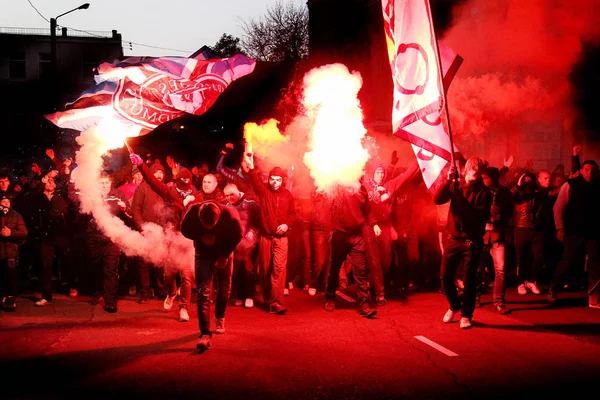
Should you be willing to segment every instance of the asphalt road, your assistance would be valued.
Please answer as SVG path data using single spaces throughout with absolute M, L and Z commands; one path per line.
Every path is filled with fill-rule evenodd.
M 118 314 L 106 314 L 101 307 L 89 305 L 89 298 L 56 296 L 53 304 L 43 308 L 34 308 L 32 298 L 20 298 L 16 313 L 0 313 L 0 398 L 188 398 L 306 399 L 453 398 L 504 398 L 508 395 L 524 398 L 558 397 L 579 398 L 591 390 L 591 398 L 597 397 L 600 385 L 600 310 L 589 308 L 581 293 L 570 294 L 561 309 L 548 309 L 544 296 L 519 296 L 510 289 L 508 299 L 512 314 L 503 317 L 494 311 L 489 296 L 484 297 L 484 307 L 475 311 L 473 330 L 459 330 L 458 323 L 442 324 L 441 319 L 447 307 L 444 297 L 436 293 L 417 293 L 402 301 L 392 301 L 380 309 L 375 320 L 358 317 L 355 304 L 338 297 L 336 312 L 323 311 L 323 295 L 310 297 L 295 288 L 287 299 L 289 311 L 285 316 L 270 315 L 258 308 L 248 310 L 232 306 L 228 308 L 225 335 L 214 335 L 212 349 L 200 355 L 195 352 L 198 331 L 196 309 L 192 306 L 190 323 L 178 323 L 176 306 L 168 313 L 162 310 L 162 301 L 152 301 L 139 306 L 132 297 L 120 300 Z

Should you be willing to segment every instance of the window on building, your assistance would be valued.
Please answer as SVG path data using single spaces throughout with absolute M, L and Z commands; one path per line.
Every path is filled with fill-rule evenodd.
M 52 72 L 52 61 L 51 54 L 49 53 L 39 53 L 39 78 L 42 79 L 50 77 Z
M 26 70 L 25 51 L 18 51 L 10 53 L 9 58 L 9 79 L 26 79 Z
M 98 65 L 98 58 L 97 54 L 87 53 L 82 54 L 82 75 L 83 81 L 88 81 L 93 79 L 94 74 L 94 70 Z

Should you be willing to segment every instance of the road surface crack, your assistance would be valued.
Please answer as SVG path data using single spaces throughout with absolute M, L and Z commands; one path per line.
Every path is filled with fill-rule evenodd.
M 453 384 L 460 388 L 465 389 L 472 396 L 472 391 L 469 386 L 460 382 L 458 375 L 454 373 L 449 370 L 444 368 L 437 364 L 428 351 L 415 346 L 415 341 L 409 340 L 404 336 L 401 333 L 396 321 L 391 320 L 391 324 L 399 339 L 401 340 L 413 349 L 426 355 L 429 362 L 434 368 L 441 371 L 452 378 Z

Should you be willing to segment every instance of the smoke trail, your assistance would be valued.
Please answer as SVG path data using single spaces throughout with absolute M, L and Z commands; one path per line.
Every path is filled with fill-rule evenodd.
M 507 147 L 522 153 L 519 158 L 534 156 L 551 161 L 561 160 L 572 135 L 577 111 L 573 102 L 573 89 L 569 82 L 568 77 L 582 50 L 582 40 L 597 38 L 600 32 L 600 3 L 586 0 L 529 0 L 525 2 L 516 0 L 472 0 L 456 8 L 454 26 L 445 34 L 445 41 L 466 59 L 449 90 L 449 103 L 453 129 L 460 148 L 470 145 L 483 135 L 493 135 L 487 143 L 495 143 L 506 140 Z M 527 134 L 542 131 L 532 141 L 549 143 L 547 147 L 531 155 L 532 147 L 527 143 L 522 143 Z M 489 148 L 484 156 L 499 161 L 505 154 L 506 149 Z
M 125 135 L 120 134 L 118 130 L 104 125 L 81 133 L 76 140 L 81 147 L 76 153 L 76 161 L 78 165 L 74 178 L 75 189 L 80 193 L 81 209 L 83 213 L 92 214 L 97 225 L 108 238 L 119 246 L 126 255 L 142 257 L 147 262 L 170 269 L 192 268 L 194 252 L 192 241 L 184 237 L 178 232 L 166 230 L 155 224 L 149 223 L 144 225 L 141 232 L 135 231 L 130 228 L 119 218 L 111 214 L 106 204 L 101 199 L 99 180 L 99 176 L 103 168 L 103 157 L 107 156 L 109 150 L 123 146 Z

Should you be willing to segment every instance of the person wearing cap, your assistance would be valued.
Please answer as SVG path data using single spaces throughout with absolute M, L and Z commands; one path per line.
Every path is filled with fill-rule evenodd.
M 135 191 L 140 184 L 143 180 L 143 176 L 138 167 L 139 166 L 134 165 L 130 174 L 131 180 L 127 183 L 122 185 L 117 189 L 124 193 L 131 204 Z
M 505 304 L 505 240 L 509 228 L 509 224 L 513 214 L 513 203 L 512 194 L 510 190 L 499 183 L 501 175 L 500 170 L 494 167 L 488 167 L 483 170 L 482 175 L 483 183 L 490 191 L 492 198 L 492 202 L 484 236 L 484 254 L 489 254 L 493 260 L 494 272 L 494 282 L 493 299 L 494 305 L 497 311 L 502 314 L 508 314 L 509 311 Z M 476 305 L 481 307 L 481 295 L 485 288 L 483 286 L 485 266 L 484 261 L 486 257 L 482 257 L 482 261 L 479 267 L 479 272 L 477 282 L 478 286 L 477 293 Z
M 254 161 L 251 156 L 245 155 L 245 161 L 249 166 L 249 178 L 254 191 L 258 197 L 261 209 L 261 226 L 258 263 L 264 301 L 269 307 L 269 313 L 283 315 L 287 310 L 283 303 L 288 257 L 288 233 L 295 220 L 296 216 L 293 195 L 282 185 L 286 174 L 280 167 L 275 167 L 269 172 L 267 184 L 263 183 L 258 173 L 254 168 Z
M 242 239 L 242 227 L 238 213 L 233 207 L 225 206 L 213 201 L 206 201 L 200 203 L 192 204 L 184 215 L 181 226 L 181 233 L 187 238 L 193 240 L 195 251 L 195 274 L 198 291 L 197 305 L 198 319 L 200 334 L 196 347 L 200 352 L 211 348 L 212 333 L 210 329 L 210 304 L 212 281 L 216 277 L 217 289 L 217 295 L 215 309 L 215 332 L 219 334 L 225 333 L 225 312 L 230 293 L 233 267 L 233 251 Z
M 147 182 L 142 181 L 135 191 L 131 203 L 131 210 L 135 227 L 142 232 L 143 224 L 152 223 L 163 227 L 167 224 L 169 214 L 163 198 L 150 187 Z M 142 304 L 152 298 L 151 291 L 151 285 L 154 290 L 154 296 L 158 297 L 162 297 L 166 296 L 166 291 L 164 285 L 164 276 L 162 268 L 150 264 L 140 259 L 139 271 L 140 297 L 138 302 Z M 158 181 L 163 182 L 165 174 L 165 168 L 158 162 L 154 162 L 149 167 L 152 174 Z
M 19 247 L 26 238 L 28 233 L 23 219 L 20 214 L 11 209 L 11 199 L 4 195 L 0 199 L 0 281 L 3 285 L 0 288 L 0 296 L 2 299 L 2 306 L 7 311 L 14 311 L 16 308 L 17 286 L 17 259 L 19 255 Z

